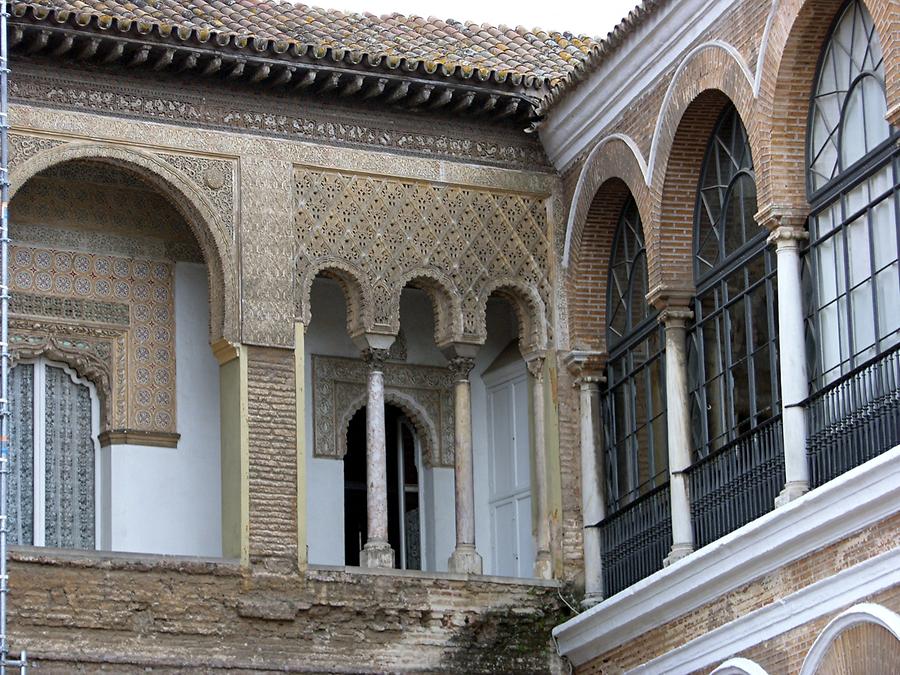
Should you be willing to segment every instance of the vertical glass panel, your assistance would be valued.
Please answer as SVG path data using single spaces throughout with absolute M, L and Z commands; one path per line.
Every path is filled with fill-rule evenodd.
M 74 382 L 62 368 L 47 366 L 45 378 L 45 489 L 46 493 L 45 540 L 47 546 L 71 548 L 94 548 L 95 523 L 94 446 L 91 434 L 91 399 L 88 387 Z
M 33 544 L 34 437 L 34 366 L 30 364 L 19 364 L 10 371 L 9 387 L 11 416 L 10 421 L 10 455 L 8 493 L 9 543 L 28 545 Z

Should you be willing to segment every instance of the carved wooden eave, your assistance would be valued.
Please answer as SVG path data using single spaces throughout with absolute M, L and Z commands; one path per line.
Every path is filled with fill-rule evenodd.
M 547 85 L 538 77 L 481 69 L 456 67 L 450 70 L 442 64 L 401 58 L 375 57 L 338 48 L 248 38 L 231 34 L 194 30 L 169 30 L 136 22 L 59 12 L 37 13 L 32 5 L 14 5 L 10 28 L 10 46 L 14 55 L 68 60 L 98 66 L 148 70 L 243 84 L 300 95 L 314 95 L 357 100 L 424 113 L 441 112 L 474 117 L 488 121 L 512 123 L 525 129 L 539 121 L 537 110 Z

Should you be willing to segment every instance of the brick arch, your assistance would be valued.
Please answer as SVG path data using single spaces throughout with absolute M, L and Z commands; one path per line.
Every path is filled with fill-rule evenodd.
M 547 350 L 547 326 L 545 306 L 538 292 L 517 279 L 501 278 L 494 280 L 481 291 L 478 299 L 476 320 L 475 324 L 478 328 L 478 338 L 483 342 L 486 338 L 486 318 L 487 302 L 491 296 L 499 297 L 509 302 L 512 306 L 516 316 L 519 330 L 519 348 L 524 358 Z
M 335 259 L 319 260 L 316 264 L 305 269 L 297 285 L 297 296 L 295 300 L 299 319 L 308 326 L 312 319 L 311 300 L 312 285 L 316 277 L 332 279 L 338 283 L 345 298 L 348 334 L 353 337 L 363 334 L 372 326 L 372 303 L 368 287 L 363 281 L 365 277 L 363 271 L 344 261 Z
M 392 302 L 394 310 L 390 313 L 395 317 L 395 328 L 399 332 L 400 324 L 399 306 L 401 293 L 407 286 L 423 290 L 431 299 L 435 320 L 435 344 L 439 346 L 460 340 L 463 333 L 463 321 L 461 297 L 454 282 L 439 271 L 424 268 L 408 271 L 397 283 Z
M 696 194 L 709 138 L 722 111 L 730 104 L 734 104 L 748 132 L 755 165 L 757 164 L 758 132 L 756 141 L 747 119 L 752 119 L 753 101 L 749 83 L 739 88 L 739 105 L 727 90 L 734 92 L 734 87 L 727 84 L 731 79 L 722 72 L 713 75 L 715 62 L 705 64 L 713 70 L 704 76 L 701 61 L 696 60 L 698 72 L 684 80 L 684 85 L 673 97 L 658 140 L 660 149 L 652 173 L 651 198 L 654 206 L 652 226 L 647 231 L 647 252 L 650 295 L 653 300 L 670 294 L 684 295 L 693 292 L 693 235 Z M 712 81 L 717 81 L 726 88 L 712 86 Z
M 619 134 L 613 134 L 602 139 L 593 147 L 581 169 L 572 200 L 566 231 L 565 247 L 563 257 L 563 266 L 568 267 L 571 259 L 579 249 L 587 217 L 601 185 L 614 177 L 623 181 L 635 198 L 644 223 L 649 222 L 649 193 L 647 187 L 647 165 L 636 144 L 630 137 Z
M 10 200 L 27 181 L 38 173 L 56 165 L 75 160 L 93 161 L 103 163 L 136 175 L 144 182 L 155 188 L 172 204 L 185 220 L 200 246 L 208 269 L 210 301 L 210 340 L 215 341 L 222 337 L 234 341 L 240 341 L 238 286 L 234 248 L 225 226 L 215 214 L 215 209 L 198 187 L 172 167 L 150 153 L 114 145 L 99 143 L 72 143 L 44 150 L 31 157 L 11 173 Z
M 566 278 L 569 312 L 570 339 L 573 349 L 600 352 L 606 350 L 606 313 L 609 264 L 615 232 L 623 208 L 633 193 L 623 179 L 611 178 L 599 186 L 586 214 L 583 229 L 579 236 L 579 245 L 573 254 Z
M 786 0 L 777 8 L 766 45 L 760 91 L 760 117 L 763 141 L 758 162 L 767 170 L 758 174 L 760 208 L 775 214 L 790 214 L 804 216 L 808 210 L 806 190 L 806 141 L 810 95 L 814 86 L 818 62 L 833 22 L 847 0 Z M 884 55 L 888 111 L 900 112 L 900 37 L 900 6 L 890 0 L 863 0 L 876 26 Z

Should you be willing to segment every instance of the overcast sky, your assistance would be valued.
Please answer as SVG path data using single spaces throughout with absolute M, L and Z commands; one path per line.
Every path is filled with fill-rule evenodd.
M 469 21 L 514 27 L 522 25 L 530 29 L 536 27 L 549 31 L 566 31 L 598 37 L 603 37 L 637 4 L 637 0 L 500 0 L 454 0 L 450 2 L 434 0 L 304 0 L 305 4 L 353 12 L 368 12 L 379 15 L 397 12 L 408 15 L 412 14 L 427 17 L 432 16 L 442 19 L 454 19 L 465 22 Z

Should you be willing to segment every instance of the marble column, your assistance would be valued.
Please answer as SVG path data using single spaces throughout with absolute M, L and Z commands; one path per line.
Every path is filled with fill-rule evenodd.
M 785 461 L 785 487 L 776 500 L 776 505 L 787 503 L 807 492 L 809 488 L 809 470 L 806 452 L 807 430 L 807 418 L 802 403 L 809 395 L 809 390 L 805 338 L 804 311 L 802 299 L 800 248 L 808 236 L 804 228 L 799 226 L 778 226 L 770 233 L 769 242 L 775 244 L 777 261 L 778 328 L 783 437 Z
M 665 351 L 666 394 L 671 515 L 673 542 L 671 551 L 664 564 L 669 565 L 695 550 L 690 512 L 689 487 L 685 471 L 691 464 L 690 413 L 687 368 L 687 328 L 694 314 L 685 307 L 670 306 L 663 309 L 658 320 L 664 325 L 666 342 Z
M 454 378 L 455 424 L 455 508 L 456 546 L 448 561 L 448 568 L 450 572 L 470 574 L 482 574 L 483 567 L 482 558 L 477 552 L 475 544 L 475 520 L 471 401 L 469 376 L 475 362 L 474 357 L 457 355 L 449 358 L 449 366 Z
M 361 567 L 374 568 L 394 568 L 394 552 L 388 541 L 388 514 L 385 421 L 383 366 L 388 356 L 388 349 L 368 348 L 363 351 L 363 356 L 368 366 L 366 419 L 367 445 L 366 457 L 367 479 L 367 539 L 360 556 Z
M 527 361 L 527 366 L 531 375 L 532 409 L 532 426 L 535 461 L 534 497 L 537 504 L 536 553 L 534 568 L 535 578 L 552 579 L 552 561 L 550 547 L 550 526 L 548 485 L 547 476 L 547 459 L 544 418 L 544 381 L 543 377 L 544 357 L 535 357 Z
M 606 517 L 606 480 L 605 471 L 606 465 L 600 440 L 600 384 L 604 378 L 598 375 L 582 375 L 577 382 L 580 394 L 581 483 L 582 491 L 582 510 L 584 526 L 583 542 L 585 575 L 585 596 L 581 604 L 586 608 L 592 606 L 603 600 L 601 545 L 599 528 L 594 526 Z

